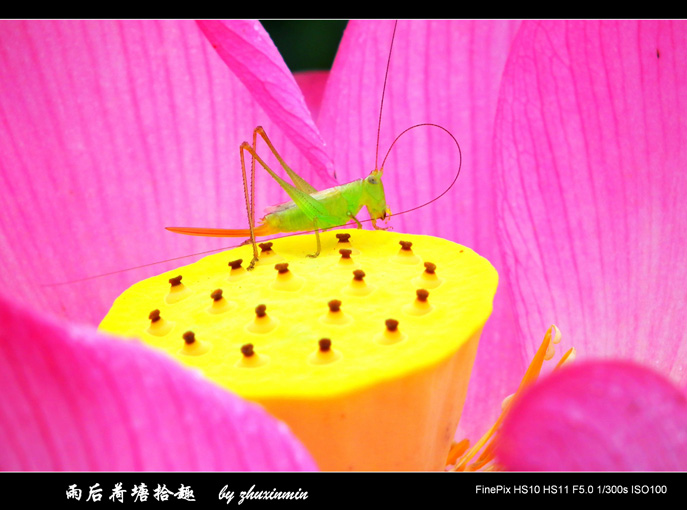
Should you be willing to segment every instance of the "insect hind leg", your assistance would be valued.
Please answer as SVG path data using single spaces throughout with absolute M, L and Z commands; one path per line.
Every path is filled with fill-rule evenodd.
M 240 157 L 244 190 L 244 193 L 249 224 L 250 237 L 249 241 L 252 245 L 253 257 L 247 269 L 249 271 L 254 268 L 259 259 L 255 238 L 255 173 L 255 157 L 253 157 L 257 142 L 257 131 L 253 132 L 253 145 L 251 148 L 245 141 L 240 147 Z M 250 147 L 251 161 L 250 196 L 249 194 L 244 152 L 248 149 L 246 146 Z

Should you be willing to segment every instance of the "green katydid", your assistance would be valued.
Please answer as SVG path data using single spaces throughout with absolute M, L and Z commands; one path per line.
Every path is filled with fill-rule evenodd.
M 382 180 L 384 162 L 366 177 L 341 185 L 318 191 L 290 168 L 279 154 L 261 126 L 254 129 L 252 145 L 245 141 L 239 146 L 244 189 L 249 225 L 249 229 L 227 229 L 184 227 L 165 227 L 170 231 L 186 235 L 218 237 L 249 237 L 253 250 L 253 258 L 247 269 L 252 269 L 258 260 L 258 254 L 255 237 L 289 232 L 314 231 L 316 235 L 317 249 L 310 257 L 318 257 L 321 247 L 319 231 L 341 226 L 353 220 L 360 229 L 362 225 L 356 216 L 362 208 L 366 207 L 374 229 L 385 229 L 377 226 L 376 220 L 389 218 L 391 213 L 387 205 Z M 268 208 L 260 224 L 256 226 L 254 214 L 254 189 L 256 160 L 290 197 L 291 201 Z M 294 184 L 285 181 L 272 170 L 256 152 L 258 135 L 262 138 Z M 385 92 L 396 29 L 395 24 L 392 36 L 381 99 L 377 140 L 377 153 L 379 148 L 379 137 Z M 449 131 L 439 125 L 425 123 L 412 126 L 398 135 L 387 152 L 387 156 L 398 139 L 409 130 L 421 126 L 437 127 L 449 134 L 461 152 L 458 142 Z M 251 183 L 249 196 L 244 152 L 251 154 Z M 460 166 L 453 181 L 443 193 L 429 202 L 436 200 L 448 192 L 456 181 L 460 171 Z M 404 212 L 421 208 L 427 203 Z
M 253 247 L 253 258 L 247 269 L 252 269 L 258 259 L 255 237 L 285 232 L 293 232 L 314 230 L 316 234 L 317 246 L 316 252 L 309 256 L 316 257 L 320 252 L 319 231 L 343 225 L 352 220 L 362 229 L 362 225 L 356 216 L 362 208 L 366 207 L 374 227 L 379 228 L 376 224 L 376 220 L 385 218 L 391 214 L 387 206 L 382 179 L 383 169 L 375 169 L 366 177 L 349 183 L 318 191 L 303 179 L 287 165 L 278 153 L 267 136 L 263 128 L 259 126 L 253 132 L 253 146 L 244 141 L 240 147 L 240 152 L 245 194 L 249 223 L 249 229 L 223 229 L 180 227 L 166 227 L 170 231 L 188 235 L 222 237 L 249 237 Z M 244 154 L 247 150 L 253 158 L 252 165 L 256 161 L 271 175 L 290 197 L 292 201 L 268 208 L 267 212 L 260 225 L 256 226 L 254 220 L 254 203 L 253 198 L 254 168 L 251 169 L 251 195 L 249 199 Z M 260 158 L 255 149 L 258 134 L 262 137 L 292 181 L 293 186 L 281 178 Z

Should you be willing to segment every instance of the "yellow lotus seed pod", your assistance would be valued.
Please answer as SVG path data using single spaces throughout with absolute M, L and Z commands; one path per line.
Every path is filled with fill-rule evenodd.
M 252 271 L 242 271 L 241 260 L 251 260 L 252 248 L 245 245 L 137 283 L 119 297 L 100 326 L 102 330 L 143 340 L 244 398 L 259 403 L 272 414 L 289 425 L 323 470 L 442 470 L 460 417 L 481 331 L 490 314 L 498 278 L 490 263 L 469 249 L 439 238 L 382 231 L 341 230 L 321 233 L 322 251 L 318 258 L 307 257 L 316 244 L 312 234 L 275 239 Z M 183 299 L 169 299 L 170 279 L 182 276 L 185 287 Z M 354 257 L 355 265 L 340 262 L 343 248 Z M 192 331 L 200 343 L 184 344 L 184 332 Z M 165 328 L 150 322 L 157 316 L 165 317 Z M 428 282 L 427 288 L 417 287 L 420 282 Z

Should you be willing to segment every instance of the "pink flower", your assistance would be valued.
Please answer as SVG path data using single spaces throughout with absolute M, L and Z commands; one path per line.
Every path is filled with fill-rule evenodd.
M 123 346 L 91 331 L 114 299 L 131 282 L 175 266 L 171 263 L 60 286 L 45 286 L 222 246 L 227 242 L 170 235 L 163 226 L 174 224 L 231 227 L 246 223 L 237 149 L 257 125 L 263 125 L 290 165 L 317 188 L 358 178 L 374 168 L 379 103 L 393 22 L 351 22 L 325 87 L 317 118 L 312 118 L 295 82 L 261 27 L 254 22 L 1 22 L 0 169 L 5 197 L 0 218 L 0 243 L 3 283 L 0 314 L 11 341 L 2 341 L 0 377 L 12 397 L 0 403 L 3 469 L 313 469 L 312 461 L 281 427 L 258 411 L 134 345 Z M 464 159 L 460 181 L 441 201 L 391 220 L 395 230 L 438 235 L 470 246 L 491 260 L 503 276 L 494 314 L 483 334 L 459 433 L 475 438 L 497 415 L 499 401 L 514 389 L 548 324 L 556 323 L 582 358 L 611 357 L 643 362 L 684 388 L 686 346 L 679 322 L 685 311 L 683 250 L 685 137 L 685 58 L 687 29 L 684 22 L 409 22 L 399 22 L 381 125 L 380 162 L 394 137 L 408 126 L 426 121 L 445 126 L 460 141 Z M 418 128 L 399 139 L 385 165 L 385 187 L 394 213 L 428 202 L 454 178 L 458 154 L 450 138 L 438 129 Z M 194 418 L 208 413 L 215 422 L 252 415 L 262 459 L 255 464 L 240 439 Z M 185 423 L 152 441 L 159 419 L 181 404 Z M 280 188 L 259 174 L 258 208 L 284 200 Z M 108 461 L 93 450 L 101 429 L 124 444 Z M 195 431 L 183 456 L 172 461 L 164 447 L 187 430 Z M 105 393 L 114 400 L 91 423 L 85 419 Z M 80 387 L 94 388 L 87 401 L 72 398 Z M 192 403 L 174 393 L 184 386 L 195 395 Z M 213 458 L 203 456 L 205 440 L 216 446 Z M 593 409 L 580 406 L 586 420 L 594 421 Z M 670 424 L 684 416 L 676 411 L 663 421 Z M 172 387 L 155 381 L 168 372 Z M 173 387 L 163 398 L 156 392 Z M 612 427 L 631 427 L 625 420 Z

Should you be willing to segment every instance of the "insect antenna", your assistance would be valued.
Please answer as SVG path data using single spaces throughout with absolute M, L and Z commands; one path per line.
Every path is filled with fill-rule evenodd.
M 376 141 L 375 164 L 375 169 L 379 169 L 378 162 L 382 119 L 384 100 L 389 72 L 394 41 L 398 23 L 396 19 L 393 29 L 389 51 L 387 59 L 387 62 L 380 103 L 379 116 Z
M 398 20 L 396 20 L 394 26 L 391 39 L 388 56 L 380 103 L 379 116 L 377 132 L 375 159 L 375 169 L 383 171 L 384 165 L 397 141 L 405 134 L 413 129 L 421 127 L 431 127 L 440 129 L 449 135 L 457 147 L 459 156 L 459 162 L 458 169 L 452 181 L 449 185 L 442 193 L 430 200 L 422 204 L 400 212 L 394 213 L 395 216 L 420 209 L 438 200 L 450 191 L 455 184 L 460 174 L 462 166 L 462 151 L 459 143 L 453 134 L 447 129 L 440 125 L 432 123 L 421 123 L 408 127 L 397 136 L 390 145 L 382 162 L 381 167 L 378 165 L 381 130 L 382 118 L 384 102 L 386 91 L 395 36 L 398 24 Z
M 221 252 L 230 249 L 235 248 L 240 245 L 233 245 L 194 253 L 157 261 L 140 265 L 98 274 L 62 282 L 56 282 L 40 284 L 41 287 L 55 287 L 73 284 L 101 278 L 135 270 L 175 261 L 186 259 L 197 256 L 208 255 L 214 253 Z
M 422 204 L 409 209 L 404 210 L 393 214 L 396 216 L 420 209 L 438 200 L 449 192 L 458 180 L 462 166 L 462 151 L 459 143 L 453 134 L 447 129 L 441 125 L 430 123 L 420 123 L 407 128 L 398 135 L 396 137 L 390 146 L 382 162 L 382 169 L 392 149 L 396 143 L 403 135 L 416 128 L 423 127 L 431 127 L 439 129 L 443 131 L 451 137 L 457 148 L 459 158 L 458 169 L 452 181 L 444 191 L 430 200 Z

